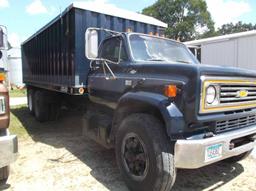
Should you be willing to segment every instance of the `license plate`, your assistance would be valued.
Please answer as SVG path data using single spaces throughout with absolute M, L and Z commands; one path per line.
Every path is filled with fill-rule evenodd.
M 208 162 L 222 157 L 222 152 L 223 144 L 214 144 L 216 145 L 211 145 L 206 147 L 205 150 L 205 162 Z

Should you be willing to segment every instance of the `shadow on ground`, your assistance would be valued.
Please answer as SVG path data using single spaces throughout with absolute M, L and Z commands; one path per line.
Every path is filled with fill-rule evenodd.
M 81 114 L 78 112 L 67 112 L 62 115 L 61 119 L 56 122 L 40 123 L 36 121 L 29 113 L 26 107 L 22 107 L 11 111 L 21 122 L 28 133 L 35 142 L 41 142 L 52 146 L 56 148 L 65 148 L 93 170 L 91 170 L 90 174 L 106 187 L 110 190 L 121 190 L 115 188 L 114 184 L 121 184 L 122 190 L 128 190 L 124 185 L 115 161 L 115 155 L 113 150 L 106 150 L 92 141 L 82 136 L 82 125 Z M 196 170 L 179 170 L 176 183 L 175 184 L 173 190 L 198 190 L 208 189 L 213 190 L 225 184 L 240 174 L 244 171 L 243 167 L 238 163 L 231 165 L 223 163 L 218 163 Z M 194 153 L 187 153 L 191 156 Z
M 0 190 L 8 190 L 6 189 L 10 188 L 11 185 L 10 184 L 6 184 L 5 181 L 0 181 Z

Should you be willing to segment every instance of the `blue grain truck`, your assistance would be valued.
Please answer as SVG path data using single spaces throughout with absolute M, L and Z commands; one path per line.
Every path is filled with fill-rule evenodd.
M 123 177 L 128 186 L 131 190 L 146 191 L 166 191 L 171 189 L 175 181 L 176 169 L 180 168 L 191 169 L 199 168 L 222 160 L 233 162 L 239 161 L 249 155 L 255 145 L 256 133 L 256 74 L 249 71 L 201 65 L 184 44 L 163 37 L 163 33 L 167 25 L 154 18 L 116 8 L 95 6 L 81 3 L 71 5 L 64 12 L 22 44 L 23 80 L 27 86 L 28 104 L 29 111 L 41 122 L 57 119 L 62 105 L 83 108 L 85 134 L 107 148 L 115 148 L 117 162 Z

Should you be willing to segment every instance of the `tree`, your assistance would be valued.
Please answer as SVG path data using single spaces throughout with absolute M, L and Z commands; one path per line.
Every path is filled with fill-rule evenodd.
M 248 31 L 256 29 L 256 25 L 252 25 L 251 23 L 245 24 L 247 23 L 242 23 L 240 20 L 239 22 L 235 24 L 231 23 L 225 24 L 220 27 L 217 31 L 217 35 L 223 35 L 235 33 Z
M 175 40 L 185 41 L 194 39 L 199 37 L 201 33 L 214 32 L 214 23 L 212 19 L 210 14 L 207 9 L 207 3 L 203 0 L 158 0 L 157 2 L 143 10 L 142 13 L 146 15 L 152 16 L 168 24 L 168 28 L 166 29 L 165 34 L 168 38 L 177 39 Z

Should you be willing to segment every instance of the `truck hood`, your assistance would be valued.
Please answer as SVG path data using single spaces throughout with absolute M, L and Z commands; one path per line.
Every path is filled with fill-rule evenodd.
M 141 71 L 149 73 L 153 72 L 155 74 L 160 74 L 164 75 L 177 74 L 183 76 L 192 77 L 190 76 L 201 75 L 199 76 L 206 75 L 220 76 L 245 77 L 249 77 L 256 78 L 256 71 L 249 70 L 245 69 L 231 67 L 221 66 L 206 65 L 200 64 L 186 64 L 174 62 L 175 63 L 167 63 L 161 62 L 159 63 L 141 63 L 139 64 Z
M 249 70 L 235 68 L 229 67 L 213 66 L 198 64 L 169 63 L 154 63 L 156 64 L 148 63 L 141 63 L 138 67 L 138 73 L 143 73 L 145 76 L 160 79 L 168 79 L 173 82 L 177 81 L 177 84 L 182 84 L 182 93 L 180 94 L 181 100 L 178 106 L 182 112 L 188 124 L 191 123 L 196 123 L 199 118 L 198 110 L 199 111 L 201 88 L 201 82 L 200 77 L 204 75 L 208 76 L 237 77 L 256 78 L 256 72 Z
M 198 70 L 199 70 L 201 75 L 225 76 L 240 77 L 247 77 L 256 78 L 256 71 L 254 71 L 246 69 L 232 67 L 222 66 L 216 66 L 204 65 L 201 64 L 197 65 Z

